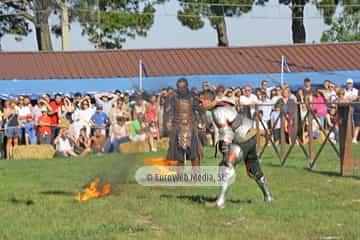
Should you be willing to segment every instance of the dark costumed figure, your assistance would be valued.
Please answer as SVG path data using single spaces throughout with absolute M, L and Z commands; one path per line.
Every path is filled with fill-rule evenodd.
M 169 147 L 167 155 L 167 160 L 175 160 L 178 162 L 178 166 L 184 166 L 184 160 L 190 160 L 194 170 L 198 174 L 200 170 L 200 161 L 203 156 L 203 149 L 198 134 L 198 127 L 205 122 L 205 115 L 200 106 L 198 96 L 194 95 L 188 88 L 188 83 L 186 79 L 182 78 L 176 82 L 177 89 L 175 93 L 168 99 L 168 103 L 165 112 L 168 116 L 167 127 L 169 130 Z
M 263 194 L 265 202 L 271 202 L 273 198 L 268 188 L 266 179 L 262 171 L 257 157 L 256 148 L 256 129 L 254 129 L 254 121 L 248 118 L 242 113 L 237 112 L 234 103 L 224 98 L 222 101 L 215 101 L 215 93 L 209 90 L 205 90 L 201 95 L 200 100 L 203 108 L 212 112 L 213 119 L 219 130 L 219 147 L 223 157 L 219 170 L 223 181 L 216 202 L 207 204 L 208 207 L 224 208 L 225 206 L 226 196 L 231 180 L 235 175 L 235 168 L 236 164 L 244 160 L 246 168 L 249 177 L 254 179 L 260 188 Z

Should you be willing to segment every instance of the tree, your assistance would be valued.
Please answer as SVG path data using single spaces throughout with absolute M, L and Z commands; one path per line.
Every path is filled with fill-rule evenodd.
M 89 37 L 89 41 L 94 44 L 96 48 L 114 49 L 118 49 L 122 48 L 122 44 L 129 38 L 134 38 L 137 36 L 146 36 L 148 31 L 154 23 L 154 17 L 155 9 L 153 5 L 158 2 L 149 3 L 149 1 L 141 0 L 100 0 L 96 1 L 92 0 L 88 1 L 80 1 L 72 1 L 73 4 L 70 10 L 70 14 L 73 19 L 77 19 L 83 27 L 82 35 L 86 35 Z M 88 9 L 88 11 L 83 11 L 84 9 Z
M 303 19 L 304 17 L 304 10 L 305 4 L 309 1 L 307 0 L 279 0 L 279 3 L 282 4 L 287 5 L 291 5 L 290 7 L 292 15 L 291 20 L 292 18 L 292 23 L 291 27 L 292 31 L 292 35 L 293 43 L 305 43 L 306 41 L 306 32 Z
M 350 6 L 352 7 L 345 7 L 339 18 L 331 21 L 331 25 L 330 29 L 324 32 L 321 39 L 322 42 L 333 42 L 356 41 L 360 41 L 360 7 Z
M 13 15 L 11 11 L 13 7 L 12 8 L 13 4 L 12 2 L 0 2 L 0 51 L 1 49 L 1 41 L 2 37 L 6 34 L 10 34 L 15 35 L 15 40 L 20 41 L 22 36 L 26 36 L 31 30 L 27 22 L 21 16 Z
M 289 5 L 291 4 L 290 8 L 292 12 L 292 35 L 293 43 L 306 43 L 306 32 L 304 24 L 304 9 L 305 5 L 310 1 L 308 0 L 279 0 L 279 4 Z M 331 24 L 331 18 L 334 14 L 337 6 L 340 0 L 320 0 L 315 2 L 316 7 L 320 10 L 322 15 L 324 16 L 324 20 L 327 25 Z M 352 1 L 350 0 L 342 0 L 345 1 Z
M 304 16 L 304 8 L 306 1 L 304 0 L 292 0 L 292 33 L 293 43 L 305 43 L 306 41 L 306 33 L 303 20 Z
M 239 16 L 250 11 L 255 1 L 253 0 L 199 0 L 195 2 L 192 0 L 179 0 L 182 9 L 178 11 L 178 19 L 183 25 L 188 27 L 192 30 L 196 30 L 201 29 L 204 25 L 204 20 L 207 19 L 209 20 L 211 25 L 217 32 L 218 44 L 221 47 L 229 45 L 227 30 L 225 19 L 225 17 Z M 255 3 L 263 5 L 266 0 L 260 0 Z
M 51 51 L 53 49 L 51 41 L 50 30 L 48 20 L 51 13 L 55 9 L 57 5 L 57 1 L 53 0 L 22 0 L 17 1 L 5 1 L 0 7 L 8 7 L 8 11 L 12 12 L 13 16 L 16 16 L 17 21 L 24 22 L 24 20 L 27 20 L 34 24 L 38 49 L 43 50 Z M 8 18 L 10 19 L 5 19 L 7 24 L 11 25 L 14 24 L 14 18 Z

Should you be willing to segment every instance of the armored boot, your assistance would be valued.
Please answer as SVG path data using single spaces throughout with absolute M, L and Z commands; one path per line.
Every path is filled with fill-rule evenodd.
M 262 178 L 256 179 L 256 182 L 260 188 L 264 196 L 264 201 L 267 202 L 272 202 L 273 200 L 272 194 L 271 193 L 268 187 L 268 186 L 265 176 L 260 177 Z
M 222 180 L 220 188 L 220 191 L 216 201 L 214 202 L 212 202 L 206 203 L 206 207 L 211 208 L 217 208 L 221 209 L 225 208 L 226 197 L 231 181 L 236 174 L 233 166 L 229 167 L 221 166 L 219 172 L 220 177 Z

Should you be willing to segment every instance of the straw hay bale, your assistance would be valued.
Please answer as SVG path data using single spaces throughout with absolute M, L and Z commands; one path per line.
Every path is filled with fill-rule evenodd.
M 13 148 L 13 159 L 46 159 L 53 158 L 55 154 L 55 150 L 51 145 L 45 144 L 43 145 L 18 145 Z
M 150 150 L 150 149 L 149 145 L 147 141 L 142 142 L 138 141 L 140 142 L 130 142 L 124 143 L 119 145 L 120 152 L 123 153 L 138 153 L 149 152 Z
M 130 142 L 124 143 L 119 146 L 121 154 L 122 153 L 139 153 L 150 152 L 150 147 L 148 141 L 145 141 L 141 142 Z M 156 147 L 158 151 L 167 151 L 169 146 L 169 138 L 162 138 L 159 140 L 154 140 L 154 144 Z
M 167 151 L 169 147 L 169 138 L 162 138 L 159 140 L 155 141 L 155 145 L 157 148 L 157 150 L 162 151 Z

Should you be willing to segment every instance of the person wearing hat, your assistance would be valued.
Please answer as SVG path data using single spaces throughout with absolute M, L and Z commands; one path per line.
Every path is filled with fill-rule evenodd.
M 349 78 L 348 78 L 346 82 L 345 97 L 346 98 L 352 101 L 356 99 L 358 95 L 358 89 L 354 88 L 354 84 L 353 79 Z
M 42 115 L 38 118 L 39 128 L 38 126 L 39 142 L 41 144 L 51 144 L 51 133 L 52 135 L 51 123 L 52 121 L 48 114 L 48 108 L 45 106 L 44 105 L 41 109 L 41 111 Z

